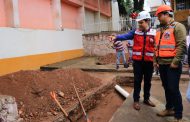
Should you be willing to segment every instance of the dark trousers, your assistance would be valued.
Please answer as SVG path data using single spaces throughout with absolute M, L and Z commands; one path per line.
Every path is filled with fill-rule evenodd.
M 175 118 L 180 119 L 182 118 L 182 113 L 183 109 L 181 93 L 180 94 L 179 85 L 180 78 L 182 71 L 182 65 L 181 62 L 178 68 L 170 68 L 170 65 L 159 65 L 159 69 L 160 75 L 165 92 L 166 104 L 166 109 L 174 109 L 175 113 Z
M 153 70 L 153 62 L 138 61 L 134 61 L 133 63 L 134 77 L 134 92 L 133 94 L 134 102 L 138 102 L 140 98 L 141 85 L 143 78 L 144 75 L 144 100 L 149 100 L 150 94 L 151 82 Z

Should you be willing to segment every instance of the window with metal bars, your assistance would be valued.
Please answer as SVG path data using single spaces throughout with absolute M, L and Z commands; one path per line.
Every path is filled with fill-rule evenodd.
M 177 10 L 181 10 L 190 9 L 190 0 L 176 0 L 176 8 Z

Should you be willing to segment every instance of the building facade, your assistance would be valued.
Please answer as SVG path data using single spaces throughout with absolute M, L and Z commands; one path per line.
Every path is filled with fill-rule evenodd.
M 171 3 L 173 10 L 174 8 L 174 14 L 175 20 L 181 22 L 185 25 L 187 25 L 187 17 L 189 16 L 190 12 L 190 0 L 171 0 L 172 5 Z
M 0 38 L 1 42 L 0 47 L 0 75 L 1 75 L 20 70 L 33 69 L 38 69 L 40 66 L 52 63 L 83 56 L 84 52 L 82 41 L 82 34 L 84 33 L 84 29 L 88 27 L 88 23 L 89 24 L 95 23 L 99 21 L 109 21 L 111 18 L 111 0 L 0 0 Z

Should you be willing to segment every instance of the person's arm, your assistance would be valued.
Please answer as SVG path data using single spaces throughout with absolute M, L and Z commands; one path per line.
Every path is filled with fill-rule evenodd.
M 116 36 L 116 40 L 122 40 L 120 41 L 127 40 L 132 40 L 134 38 L 135 30 L 133 30 L 127 33 L 128 34 L 123 34 Z
M 154 41 L 154 51 L 153 61 L 154 67 L 158 67 L 157 68 L 159 67 L 157 60 L 156 53 L 157 49 L 156 51 L 157 46 L 156 48 L 156 42 Z M 154 40 L 157 40 L 156 39 L 156 37 L 154 37 Z
M 185 53 L 187 47 L 186 46 L 186 30 L 185 26 L 180 23 L 179 22 L 176 26 L 174 31 L 176 43 L 176 55 L 173 60 L 172 63 L 172 64 L 177 65 L 181 62 Z
M 190 45 L 189 43 L 188 50 L 188 64 L 190 68 Z

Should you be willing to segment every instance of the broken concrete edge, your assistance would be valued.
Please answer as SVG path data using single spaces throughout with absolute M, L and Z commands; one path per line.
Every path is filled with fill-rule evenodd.
M 131 69 L 118 69 L 120 70 L 115 69 L 111 68 L 113 69 L 109 68 L 82 68 L 80 69 L 84 71 L 97 72 L 120 72 L 124 73 L 125 72 L 129 73 L 133 73 L 133 70 Z M 182 74 L 188 74 L 188 71 L 183 71 Z
M 23 118 L 20 118 L 18 111 L 18 109 L 15 97 L 6 95 L 0 95 L 0 121 L 3 122 L 23 122 Z
M 41 66 L 40 69 L 42 71 L 54 71 L 52 70 L 61 69 L 58 67 L 53 67 L 45 66 Z
M 87 95 L 86 97 L 82 98 L 82 102 L 86 111 L 88 111 L 92 109 L 97 105 L 96 101 L 101 99 L 101 94 L 103 94 L 107 92 L 112 89 L 116 85 L 116 81 L 112 80 L 112 82 L 110 82 L 101 86 L 97 89 L 96 89 L 92 92 Z M 83 114 L 79 102 L 77 102 L 68 109 L 67 108 L 67 113 L 69 113 L 70 118 L 74 121 L 75 121 L 82 117 Z M 63 114 L 59 114 L 58 117 L 55 118 L 54 122 L 62 122 L 67 120 Z
M 94 72 L 115 72 L 126 73 L 124 72 L 129 73 L 133 73 L 133 70 L 131 69 L 122 69 L 124 68 L 117 70 L 118 69 L 108 68 L 79 68 L 83 71 Z M 40 67 L 40 70 L 45 71 L 52 71 L 58 69 L 65 69 L 63 67 L 59 67 L 47 66 L 44 66 Z M 182 74 L 188 74 L 188 71 L 183 71 Z
M 82 70 L 82 71 L 97 72 L 126 72 L 133 73 L 133 70 L 123 69 L 119 70 L 113 69 L 109 68 L 111 69 L 101 68 L 78 68 Z M 52 71 L 58 69 L 65 69 L 63 67 L 49 66 L 41 66 L 40 69 L 42 71 Z M 67 68 L 69 67 L 64 67 Z
M 117 81 L 119 78 L 130 79 L 134 79 L 134 76 L 130 74 L 125 74 L 127 75 L 120 75 L 116 76 Z M 184 83 L 189 81 L 189 77 L 181 77 L 180 80 L 181 83 Z M 152 81 L 161 81 L 160 76 L 153 76 L 152 79 Z
M 115 69 L 102 69 L 104 68 L 100 69 L 97 69 L 93 68 L 95 69 L 91 68 L 82 68 L 80 69 L 84 71 L 95 72 L 120 72 L 125 73 L 123 72 L 133 73 L 133 71 L 131 70 L 123 69 L 119 70 Z

